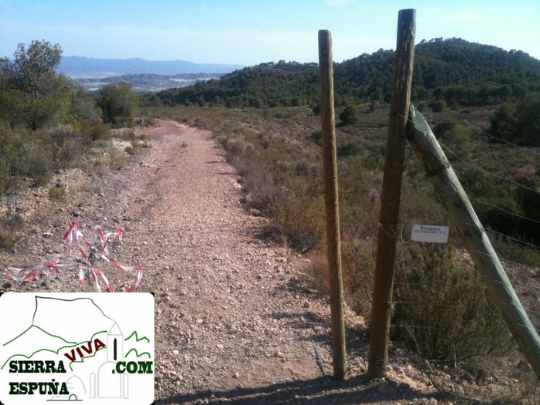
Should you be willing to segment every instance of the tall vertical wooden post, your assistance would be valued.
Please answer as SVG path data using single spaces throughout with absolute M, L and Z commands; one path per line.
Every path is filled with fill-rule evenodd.
M 324 187 L 327 229 L 327 253 L 330 272 L 330 292 L 331 306 L 333 363 L 334 379 L 344 379 L 346 372 L 346 355 L 343 308 L 343 294 L 341 260 L 338 191 L 336 146 L 333 77 L 333 68 L 331 35 L 330 31 L 320 30 L 318 34 L 319 44 L 320 94 L 324 182 Z
M 394 80 L 389 122 L 389 133 L 387 142 L 378 233 L 378 239 L 370 332 L 370 341 L 368 359 L 368 375 L 372 378 L 380 378 L 384 376 L 388 352 L 389 333 L 392 301 L 394 271 L 396 251 L 396 238 L 398 234 L 398 221 L 405 147 L 406 141 L 406 127 L 409 110 L 414 56 L 415 32 L 415 9 L 399 10 Z

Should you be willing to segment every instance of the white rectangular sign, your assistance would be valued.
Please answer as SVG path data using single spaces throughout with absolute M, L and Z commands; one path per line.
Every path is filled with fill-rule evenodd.
M 417 225 L 413 225 L 412 231 L 412 235 L 411 239 L 416 242 L 439 243 L 448 243 L 449 228 L 448 226 L 432 225 Z

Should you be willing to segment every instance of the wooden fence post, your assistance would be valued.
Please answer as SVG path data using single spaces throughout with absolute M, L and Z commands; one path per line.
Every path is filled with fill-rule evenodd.
M 463 188 L 440 146 L 422 115 L 411 106 L 410 119 L 407 130 L 407 136 L 410 144 L 423 166 L 429 178 L 442 200 L 475 263 L 476 267 L 482 276 L 490 294 L 501 311 L 510 330 L 536 374 L 540 379 L 540 339 L 528 316 L 524 310 L 485 232 Z
M 346 372 L 346 355 L 343 308 L 343 294 L 341 261 L 340 238 L 338 194 L 337 165 L 335 127 L 332 48 L 330 31 L 320 30 L 318 34 L 319 46 L 320 92 L 324 185 L 327 231 L 327 254 L 330 273 L 330 291 L 332 332 L 333 374 L 335 379 L 344 379 Z
M 378 238 L 370 331 L 370 338 L 368 358 L 368 375 L 372 378 L 382 378 L 385 374 L 385 368 L 387 359 L 391 313 L 396 246 L 396 238 L 398 234 L 398 221 L 405 147 L 406 141 L 405 130 L 409 111 L 414 55 L 415 33 L 415 9 L 399 10 L 393 91 L 390 111 L 389 126 L 389 133 L 387 142 L 379 221 Z

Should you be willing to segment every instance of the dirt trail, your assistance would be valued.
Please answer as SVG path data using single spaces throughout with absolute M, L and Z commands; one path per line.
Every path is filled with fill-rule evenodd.
M 131 230 L 147 240 L 148 271 L 141 288 L 156 292 L 156 398 L 178 402 L 201 399 L 207 394 L 215 399 L 222 393 L 228 397 L 234 389 L 241 398 L 259 388 L 296 381 L 312 381 L 320 378 L 321 372 L 317 365 L 311 340 L 316 340 L 331 372 L 327 351 L 329 340 L 329 317 L 327 304 L 299 282 L 298 270 L 303 260 L 282 249 L 268 245 L 256 236 L 265 219 L 248 214 L 239 201 L 242 195 L 234 169 L 226 163 L 221 150 L 217 148 L 209 132 L 167 121 L 158 128 L 143 129 L 156 145 L 136 171 L 149 171 L 154 176 L 145 176 L 145 185 L 138 186 L 145 204 L 135 204 L 124 214 L 136 220 Z
M 100 223 L 104 228 L 124 227 L 124 242 L 113 252 L 118 262 L 143 265 L 146 270 L 138 291 L 152 291 L 156 298 L 156 351 L 155 356 L 156 404 L 225 402 L 244 403 L 430 403 L 434 391 L 427 389 L 428 379 L 410 366 L 395 367 L 387 381 L 371 382 L 365 377 L 366 333 L 362 318 L 346 311 L 350 378 L 342 383 L 323 377 L 316 361 L 313 344 L 317 345 L 328 374 L 332 374 L 329 303 L 301 281 L 306 260 L 282 247 L 273 246 L 257 237 L 267 220 L 249 213 L 240 202 L 243 196 L 235 171 L 225 160 L 221 149 L 217 148 L 210 132 L 171 121 L 159 121 L 159 126 L 135 130 L 147 135 L 152 146 L 119 172 L 112 174 L 97 190 L 81 184 L 88 181 L 79 170 L 56 180 L 67 183 L 74 192 L 63 204 L 49 201 L 46 189 L 27 191 L 9 199 L 10 209 L 24 214 L 32 229 L 16 254 L 0 254 L 1 263 L 12 263 L 18 259 L 41 260 L 45 255 L 60 254 L 63 250 L 61 235 L 64 225 L 71 220 Z M 0 291 L 81 291 L 76 275 L 64 274 L 58 280 L 38 280 L 22 284 L 4 283 Z M 109 278 L 119 291 L 125 290 L 134 280 L 109 272 Z

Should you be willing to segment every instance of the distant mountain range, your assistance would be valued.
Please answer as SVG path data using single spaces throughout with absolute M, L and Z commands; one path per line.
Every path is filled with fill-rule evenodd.
M 220 64 L 198 64 L 181 60 L 165 61 L 150 61 L 138 58 L 128 59 L 97 59 L 74 56 L 63 56 L 57 70 L 58 73 L 64 73 L 65 75 L 74 79 L 85 78 L 99 78 L 135 74 L 145 74 L 174 75 L 190 73 L 197 74 L 223 74 L 228 73 L 244 67 L 240 65 Z

